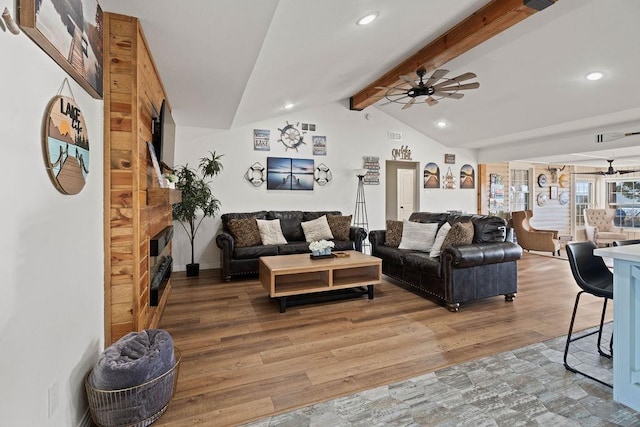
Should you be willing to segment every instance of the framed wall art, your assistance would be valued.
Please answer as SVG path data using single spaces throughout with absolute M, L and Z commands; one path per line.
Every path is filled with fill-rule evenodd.
M 94 98 L 101 99 L 103 92 L 102 80 L 103 76 L 103 15 L 102 10 L 96 0 L 78 0 L 68 1 L 46 0 L 19 0 L 20 13 L 19 18 L 19 24 L 23 31 L 66 71 L 81 86 Z
M 299 159 L 272 157 L 267 157 L 267 190 L 313 190 L 314 182 L 314 159 Z
M 440 169 L 436 163 L 430 162 L 425 165 L 423 172 L 423 188 L 440 188 Z
M 460 189 L 471 189 L 475 188 L 475 174 L 474 169 L 470 164 L 466 164 L 461 167 L 460 173 Z
M 90 155 L 88 133 L 82 112 L 72 97 L 57 95 L 49 103 L 45 116 L 43 144 L 45 162 L 50 177 L 54 185 L 61 193 L 71 195 L 79 193 L 85 185 L 89 170 Z

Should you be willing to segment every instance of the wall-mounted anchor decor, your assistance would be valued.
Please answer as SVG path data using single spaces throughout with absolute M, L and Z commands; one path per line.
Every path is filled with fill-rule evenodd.
M 258 187 L 262 185 L 266 180 L 266 168 L 257 162 L 250 166 L 244 176 L 245 179 L 251 183 L 254 187 Z
M 316 167 L 314 175 L 315 180 L 318 185 L 325 186 L 332 178 L 332 174 L 329 168 L 322 163 Z
M 452 172 L 451 167 L 450 168 L 449 166 L 446 174 L 443 178 L 443 184 L 442 188 L 445 189 L 455 189 L 456 187 L 456 181 L 455 177 Z
M 402 145 L 399 149 L 397 148 L 392 149 L 392 154 L 393 160 L 412 160 L 411 155 L 411 151 L 408 146 L 409 145 L 406 146 Z
M 83 115 L 74 98 L 58 95 L 49 102 L 45 116 L 43 143 L 44 158 L 49 175 L 54 185 L 61 193 L 71 195 L 79 193 L 84 187 L 89 170 L 89 142 L 87 130 Z M 65 78 L 62 86 L 69 83 Z

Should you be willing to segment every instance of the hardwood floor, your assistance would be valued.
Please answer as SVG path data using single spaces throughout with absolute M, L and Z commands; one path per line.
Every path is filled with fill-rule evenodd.
M 226 283 L 220 280 L 218 271 L 203 271 L 199 278 L 186 278 L 182 272 L 173 275 L 173 288 L 159 326 L 170 331 L 182 355 L 177 391 L 167 411 L 155 424 L 169 426 L 203 425 L 218 426 L 236 425 L 317 402 L 430 372 L 451 365 L 516 348 L 566 334 L 578 287 L 573 280 L 567 261 L 525 253 L 519 264 L 519 291 L 513 303 L 505 302 L 501 296 L 462 305 L 459 313 L 451 313 L 446 308 L 387 281 L 375 288 L 375 299 L 360 298 L 286 308 L 286 313 L 279 313 L 276 302 L 270 301 L 257 279 Z M 586 294 L 582 299 L 576 325 L 578 330 L 597 325 L 602 301 Z

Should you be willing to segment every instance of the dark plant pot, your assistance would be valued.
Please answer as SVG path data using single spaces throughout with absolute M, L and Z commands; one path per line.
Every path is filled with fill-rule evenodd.
M 187 264 L 186 267 L 186 276 L 189 277 L 195 277 L 199 276 L 199 263 L 196 263 L 192 264 Z

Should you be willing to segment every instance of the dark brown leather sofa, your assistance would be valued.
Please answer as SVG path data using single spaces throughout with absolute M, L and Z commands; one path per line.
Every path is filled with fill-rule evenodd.
M 216 244 L 221 250 L 221 264 L 222 276 L 226 282 L 236 277 L 254 276 L 258 274 L 258 260 L 260 256 L 284 255 L 289 254 L 310 253 L 308 241 L 306 242 L 301 222 L 313 220 L 325 215 L 342 215 L 340 211 L 258 211 L 246 213 L 228 213 L 221 215 L 222 226 L 216 237 Z M 235 240 L 228 227 L 228 222 L 233 219 L 253 218 L 266 220 L 280 219 L 280 223 L 283 234 L 287 241 L 285 245 L 258 245 L 239 248 L 235 246 Z M 333 240 L 335 245 L 334 250 L 362 250 L 362 244 L 367 235 L 366 229 L 351 226 L 349 236 L 350 240 L 346 241 Z
M 414 212 L 408 220 L 426 223 L 438 222 L 441 227 L 446 221 L 453 225 L 457 222 L 472 221 L 474 228 L 473 244 L 445 247 L 439 257 L 431 258 L 428 253 L 385 246 L 385 230 L 370 231 L 369 236 L 373 255 L 382 259 L 382 273 L 420 292 L 444 302 L 450 311 L 458 311 L 461 303 L 504 294 L 506 301 L 512 301 L 517 291 L 517 261 L 522 257 L 522 249 L 517 244 L 505 241 L 506 222 L 500 217 L 477 215 L 454 215 L 445 213 Z

